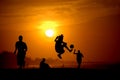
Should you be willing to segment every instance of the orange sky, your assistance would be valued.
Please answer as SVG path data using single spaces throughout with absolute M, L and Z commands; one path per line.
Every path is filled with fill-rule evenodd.
M 120 1 L 118 0 L 105 0 L 107 1 L 101 0 L 49 0 L 1 0 L 0 3 L 0 52 L 3 51 L 9 51 L 13 52 L 15 43 L 18 39 L 18 35 L 22 34 L 24 38 L 23 39 L 27 44 L 28 45 L 28 49 L 27 56 L 29 56 L 32 58 L 40 58 L 44 57 L 49 58 L 58 58 L 56 53 L 54 49 L 54 40 L 56 35 L 60 34 L 64 34 L 64 41 L 68 42 L 68 46 L 72 43 L 74 44 L 76 49 L 80 49 L 84 55 L 85 56 L 83 60 L 86 61 L 91 61 L 98 62 L 96 61 L 115 62 L 120 62 L 119 55 L 120 57 L 120 41 L 119 37 L 120 31 L 120 11 L 119 13 L 120 7 Z M 56 34 L 51 38 L 46 37 L 43 32 L 42 29 L 38 29 L 38 27 L 43 24 L 41 23 L 44 21 L 54 21 L 58 23 L 58 26 L 55 28 Z M 75 55 L 71 54 L 67 51 L 63 55 L 63 60 L 75 60 Z

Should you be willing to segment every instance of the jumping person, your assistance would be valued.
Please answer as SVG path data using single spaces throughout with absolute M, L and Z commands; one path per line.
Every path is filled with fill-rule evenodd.
M 74 46 L 72 45 L 69 47 L 71 48 L 70 50 L 67 46 L 67 43 L 63 41 L 63 37 L 64 37 L 62 33 L 61 35 L 57 36 L 55 40 L 56 44 L 55 42 L 55 49 L 58 54 L 58 56 L 61 60 L 62 59 L 61 55 L 65 52 L 64 47 L 70 52 L 73 50 Z

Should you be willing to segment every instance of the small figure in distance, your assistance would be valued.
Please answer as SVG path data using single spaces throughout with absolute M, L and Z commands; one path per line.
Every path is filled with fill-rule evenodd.
M 55 38 L 55 43 L 56 41 L 55 45 L 55 49 L 58 54 L 58 56 L 61 60 L 62 59 L 61 55 L 65 52 L 64 47 L 70 52 L 73 50 L 74 46 L 73 44 L 70 45 L 70 49 L 68 48 L 67 43 L 63 41 L 64 36 L 63 35 L 62 33 L 61 35 L 60 35 Z
M 82 61 L 83 56 L 84 57 L 82 53 L 81 53 L 79 49 L 77 53 L 76 52 L 76 48 L 74 51 L 74 54 L 76 54 L 76 59 L 78 66 L 78 68 L 80 68 Z
M 44 57 L 40 63 L 40 69 L 41 69 L 45 70 L 50 68 L 50 67 L 46 62 L 45 64 L 46 59 Z
M 21 40 L 23 40 L 23 36 L 21 35 L 18 37 L 19 41 L 17 41 L 15 45 L 15 49 L 14 53 L 15 55 L 17 50 L 17 65 L 18 65 L 20 69 L 24 68 L 25 64 L 25 59 L 27 48 L 27 47 L 26 43 Z

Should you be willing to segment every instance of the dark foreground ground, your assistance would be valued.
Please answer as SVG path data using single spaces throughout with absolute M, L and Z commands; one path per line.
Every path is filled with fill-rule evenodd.
M 18 69 L 1 69 L 0 72 L 0 78 L 1 78 L 0 80 L 120 80 L 120 70 L 118 69 L 83 69 L 67 68 L 52 68 L 48 70 L 32 69 L 24 69 L 20 70 Z

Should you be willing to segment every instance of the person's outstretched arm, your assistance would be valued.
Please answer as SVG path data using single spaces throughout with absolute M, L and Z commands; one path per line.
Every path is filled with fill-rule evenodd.
M 56 42 L 58 40 L 58 36 L 57 36 L 54 41 Z
M 73 54 L 76 54 L 78 54 L 74 52 L 76 52 L 76 50 L 75 48 Z

